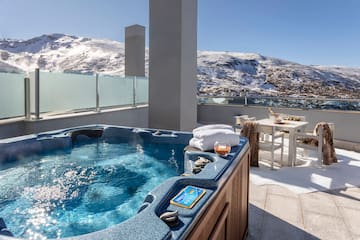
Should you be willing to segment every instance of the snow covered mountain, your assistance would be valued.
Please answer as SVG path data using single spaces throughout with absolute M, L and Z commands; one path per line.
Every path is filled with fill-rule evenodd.
M 198 72 L 199 86 L 198 88 L 200 93 L 213 93 L 213 95 L 236 95 L 241 91 L 246 90 L 251 93 L 255 93 L 265 95 L 275 95 L 290 96 L 294 97 L 303 96 L 311 97 L 324 96 L 332 98 L 360 98 L 360 68 L 331 67 L 319 66 L 309 66 L 274 58 L 264 56 L 257 54 L 219 52 L 198 52 Z
M 256 54 L 228 52 L 218 52 L 198 51 L 198 93 L 209 95 L 226 95 L 235 96 L 246 90 L 251 93 L 265 95 L 298 96 L 316 97 L 321 96 L 340 98 L 360 98 L 360 68 L 331 67 L 319 66 L 309 66 Z M 50 34 L 26 40 L 0 40 L 0 72 L 21 72 L 32 71 L 37 67 L 43 70 L 83 73 L 97 72 L 115 75 L 124 75 L 124 44 L 119 42 L 100 39 L 94 39 L 58 34 Z M 146 70 L 148 65 L 148 53 L 146 53 Z
M 44 35 L 23 41 L 19 40 L 0 40 L 0 71 L 14 72 L 31 71 L 38 67 L 42 70 L 84 73 L 101 72 L 109 74 L 118 75 L 124 73 L 124 44 L 119 42 L 99 39 L 94 39 L 58 34 Z

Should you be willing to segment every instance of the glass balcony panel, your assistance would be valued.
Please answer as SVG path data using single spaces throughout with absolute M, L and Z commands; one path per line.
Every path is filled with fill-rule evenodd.
M 106 75 L 99 75 L 99 95 L 100 107 L 112 107 L 116 106 L 129 105 L 133 104 L 133 90 L 134 78 L 132 77 L 108 76 Z
M 42 72 L 40 74 L 40 112 L 52 112 L 57 111 L 61 112 L 66 111 L 73 110 L 94 109 L 96 105 L 96 79 L 94 75 L 77 74 Z M 32 78 L 33 74 L 31 74 Z
M 0 73 L 0 119 L 13 117 L 24 116 L 25 112 L 24 107 L 25 106 L 24 101 L 24 74 L 6 73 Z
M 144 104 L 148 103 L 148 91 L 149 85 L 148 78 L 144 77 L 136 77 L 136 104 Z

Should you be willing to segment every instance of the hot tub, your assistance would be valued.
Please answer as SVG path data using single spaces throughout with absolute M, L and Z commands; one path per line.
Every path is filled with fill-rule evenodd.
M 122 127 L 105 125 L 91 125 L 1 140 L 0 147 L 0 217 L 4 219 L 9 230 L 18 238 L 35 239 L 69 238 L 78 239 L 199 239 L 203 236 L 220 236 L 225 231 L 227 236 L 233 235 L 235 240 L 245 236 L 247 228 L 248 166 L 248 141 L 240 137 L 239 145 L 235 146 L 225 158 L 210 152 L 187 151 L 184 159 L 184 149 L 192 135 L 191 133 L 171 131 Z M 193 186 L 204 190 L 206 194 L 191 208 L 183 208 L 169 203 L 186 186 Z M 169 226 L 158 217 L 166 211 L 178 211 L 179 219 L 177 226 Z M 194 174 L 190 166 L 199 156 L 211 160 L 199 173 Z M 0 235 L 0 239 L 13 239 L 8 237 Z

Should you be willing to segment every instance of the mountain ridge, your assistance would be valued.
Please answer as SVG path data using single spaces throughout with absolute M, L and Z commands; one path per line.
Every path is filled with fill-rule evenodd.
M 256 53 L 222 52 L 210 51 L 198 51 L 198 75 L 197 89 L 199 95 L 213 95 L 238 96 L 244 91 L 258 95 L 306 97 L 360 98 L 360 68 L 351 68 L 336 66 L 305 65 L 277 58 L 264 56 Z M 92 73 L 96 72 L 113 75 L 123 75 L 125 58 L 124 51 L 124 43 L 105 39 L 95 39 L 56 33 L 54 34 L 46 34 L 26 40 L 0 39 L 0 72 L 25 72 L 32 71 L 38 67 L 43 70 L 79 73 Z M 146 72 L 148 72 L 148 50 L 146 50 Z

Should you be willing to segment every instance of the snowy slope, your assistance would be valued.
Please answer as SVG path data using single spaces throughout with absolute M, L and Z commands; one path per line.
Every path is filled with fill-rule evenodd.
M 221 52 L 198 52 L 198 69 L 199 91 L 201 94 L 226 95 L 236 95 L 245 89 L 249 92 L 268 95 L 303 96 L 313 97 L 322 96 L 344 98 L 360 98 L 360 69 L 354 68 L 331 67 L 315 66 L 307 66 L 279 59 L 267 57 L 257 54 L 252 54 Z
M 302 96 L 316 97 L 321 96 L 341 98 L 360 98 L 360 68 L 331 67 L 327 66 L 308 66 L 251 53 L 220 52 L 198 51 L 198 93 L 209 95 L 228 95 L 235 96 L 246 90 L 251 93 L 265 95 Z M 33 71 L 37 67 L 43 70 L 85 73 L 99 72 L 108 74 L 119 75 L 124 75 L 124 43 L 102 39 L 95 39 L 57 34 L 39 36 L 28 40 L 0 40 L 0 71 L 9 72 Z M 148 53 L 146 53 L 146 70 L 148 65 Z
M 112 74 L 121 74 L 124 70 L 124 44 L 114 41 L 70 36 L 59 34 L 54 34 L 50 35 L 43 35 L 26 41 L 12 40 L 6 40 L 0 41 L 0 57 L 2 62 L 25 71 L 32 71 L 37 67 L 44 70 L 56 71 L 88 73 L 97 71 Z

